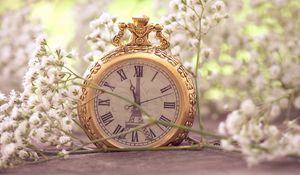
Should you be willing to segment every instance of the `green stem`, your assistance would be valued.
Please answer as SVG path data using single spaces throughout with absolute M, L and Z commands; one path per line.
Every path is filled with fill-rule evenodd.
M 188 131 L 199 134 L 199 135 L 204 136 L 208 136 L 219 139 L 227 139 L 227 137 L 213 133 L 202 130 L 196 130 L 196 129 L 181 125 L 177 125 L 177 124 L 171 122 L 167 122 L 160 120 L 155 119 L 153 118 L 148 119 L 151 120 L 156 123 L 162 124 L 163 125 L 172 127 Z
M 114 152 L 120 152 L 139 151 L 161 151 L 180 150 L 197 150 L 201 149 L 206 146 L 198 145 L 189 145 L 187 146 L 168 146 L 152 148 L 139 147 L 127 148 L 105 148 L 101 149 L 85 150 L 80 150 L 72 152 L 69 153 L 71 154 L 86 154 L 95 153 Z M 60 152 L 54 151 L 43 151 L 44 154 L 49 155 L 56 155 Z M 209 145 L 208 147 L 210 147 Z
M 201 131 L 204 130 L 203 120 L 201 115 L 200 114 L 200 106 L 199 101 L 200 103 L 200 97 L 198 84 L 199 72 L 198 73 L 200 58 L 201 49 L 202 33 L 202 20 L 204 13 L 204 4 L 201 5 L 202 9 L 199 20 L 199 33 L 197 37 L 199 42 L 197 46 L 197 56 L 195 70 L 195 77 L 196 91 L 197 111 L 196 113 L 198 117 L 199 121 L 199 128 Z
M 294 94 L 290 94 L 289 96 L 289 100 L 288 104 L 287 113 L 285 117 L 285 120 L 286 122 L 290 120 L 291 110 L 292 112 L 292 107 L 294 99 Z
M 34 150 L 39 154 L 46 160 L 49 160 L 49 157 L 46 155 L 45 155 L 43 151 L 34 145 L 32 144 L 28 144 L 29 147 Z

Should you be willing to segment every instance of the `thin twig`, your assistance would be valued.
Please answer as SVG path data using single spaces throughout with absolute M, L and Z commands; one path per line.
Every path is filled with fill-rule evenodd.
M 200 103 L 199 105 L 200 97 L 198 83 L 199 72 L 198 71 L 200 59 L 201 48 L 202 34 L 202 20 L 204 13 L 205 8 L 203 3 L 201 6 L 201 12 L 199 20 L 199 35 L 197 37 L 199 42 L 197 46 L 197 56 L 195 70 L 195 81 L 196 91 L 197 111 L 196 113 L 198 117 L 199 121 L 199 128 L 200 130 L 204 130 L 203 120 L 200 114 Z

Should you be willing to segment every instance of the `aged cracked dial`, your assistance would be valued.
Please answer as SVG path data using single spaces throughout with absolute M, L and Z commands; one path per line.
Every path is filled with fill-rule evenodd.
M 158 64 L 152 61 L 147 61 L 142 58 L 139 58 L 117 64 L 112 67 L 101 80 L 98 84 L 106 90 L 113 92 L 133 101 L 138 104 L 153 117 L 159 120 L 175 123 L 178 117 L 181 103 L 179 96 L 178 88 L 172 79 L 169 72 L 164 69 Z M 123 132 L 145 123 L 142 112 L 137 107 L 130 104 L 129 103 L 109 94 L 105 93 L 101 94 L 98 90 L 98 95 L 94 102 L 97 121 L 107 136 L 109 136 Z M 170 127 L 158 124 L 156 124 L 116 138 L 115 140 L 120 143 L 131 146 L 145 146 L 159 140 L 169 132 Z

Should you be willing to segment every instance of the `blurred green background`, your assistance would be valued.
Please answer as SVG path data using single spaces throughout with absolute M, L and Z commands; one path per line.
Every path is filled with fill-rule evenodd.
M 86 2 L 82 0 L 40 0 L 40 1 L 33 3 L 33 9 L 32 18 L 40 20 L 41 23 L 48 35 L 50 43 L 59 43 L 63 46 L 67 45 L 75 35 L 75 20 L 74 8 L 76 4 Z M 107 12 L 117 17 L 121 21 L 129 21 L 133 15 L 147 14 L 151 19 L 151 21 L 158 21 L 157 19 L 153 14 L 153 0 L 112 0 L 108 7 Z M 0 0 L 0 13 L 7 10 L 10 10 L 19 8 L 30 1 L 20 0 Z

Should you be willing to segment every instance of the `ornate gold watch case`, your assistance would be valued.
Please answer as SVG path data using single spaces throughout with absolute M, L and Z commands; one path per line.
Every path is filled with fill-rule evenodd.
M 118 47 L 107 53 L 95 64 L 86 77 L 79 102 L 78 109 L 80 122 L 89 138 L 93 140 L 109 137 L 115 134 L 121 133 L 145 123 L 140 110 L 132 105 L 126 104 L 124 110 L 122 106 L 126 102 L 121 99 L 116 99 L 94 88 L 93 84 L 107 89 L 107 91 L 118 91 L 120 96 L 124 95 L 130 97 L 133 93 L 132 101 L 146 108 L 149 107 L 149 112 L 159 119 L 172 122 L 176 124 L 191 127 L 193 123 L 195 112 L 195 94 L 193 82 L 189 74 L 180 62 L 175 58 L 169 55 L 166 50 L 169 46 L 169 43 L 163 35 L 162 32 L 163 27 L 158 24 L 148 24 L 149 17 L 144 16 L 133 18 L 134 23 L 119 23 L 120 32 L 113 38 L 112 43 Z M 157 126 L 150 127 L 131 134 L 127 134 L 121 137 L 101 141 L 94 144 L 100 148 L 104 145 L 108 147 L 124 148 L 135 147 L 156 147 L 170 145 L 179 145 L 186 137 L 188 132 L 173 127 L 161 126 L 156 124 Z M 149 32 L 156 32 L 156 36 L 160 42 L 160 46 L 153 46 L 148 39 Z M 132 34 L 131 41 L 127 44 L 122 44 L 122 38 L 127 28 Z M 136 69 L 134 74 L 131 73 L 131 69 L 143 67 L 144 65 L 144 73 L 142 69 Z M 143 95 L 153 99 L 147 100 L 143 103 L 142 99 Z M 163 94 L 159 97 L 155 98 L 151 94 Z M 166 81 L 171 85 L 164 87 L 163 85 Z M 126 70 L 120 75 L 120 68 Z M 164 117 L 163 113 L 169 114 L 168 118 Z M 164 102 L 167 100 L 172 100 L 176 102 Z M 157 75 L 157 80 L 153 80 Z M 170 95 L 166 94 L 170 90 Z M 141 73 L 145 74 L 143 78 Z M 148 92 L 142 93 L 143 90 Z M 117 79 L 121 75 L 121 79 Z M 125 90 L 128 86 L 128 91 Z M 125 80 L 125 73 L 127 76 Z M 160 85 L 161 87 L 156 90 Z

